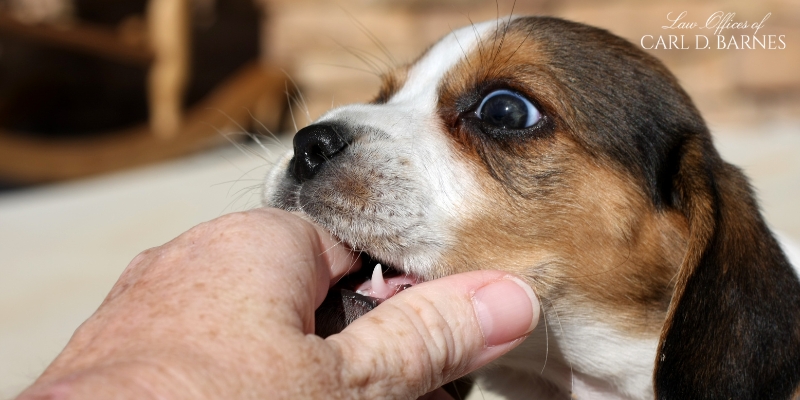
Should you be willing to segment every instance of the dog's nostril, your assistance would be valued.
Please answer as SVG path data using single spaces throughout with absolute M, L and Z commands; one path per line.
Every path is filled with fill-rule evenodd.
M 332 125 L 311 125 L 298 131 L 293 140 L 294 156 L 291 167 L 291 174 L 300 182 L 311 180 L 318 172 L 322 165 L 340 153 L 347 145 L 342 137 Z

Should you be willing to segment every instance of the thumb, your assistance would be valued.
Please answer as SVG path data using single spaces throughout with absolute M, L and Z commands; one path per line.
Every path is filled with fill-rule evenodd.
M 341 332 L 325 339 L 331 344 L 337 347 L 342 357 L 341 378 L 345 389 L 353 392 L 355 398 L 415 398 L 468 373 L 499 357 L 518 345 L 535 327 L 539 318 L 539 303 L 532 289 L 519 278 L 501 271 L 474 271 L 426 282 L 408 289 L 387 300 L 378 307 L 358 319 Z

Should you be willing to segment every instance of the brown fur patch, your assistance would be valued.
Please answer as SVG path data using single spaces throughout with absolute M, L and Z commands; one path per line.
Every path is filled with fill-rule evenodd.
M 787 398 L 796 396 L 797 384 L 800 379 L 800 292 L 795 274 L 763 220 L 744 176 L 737 168 L 722 162 L 707 136 L 688 139 L 684 145 L 675 184 L 681 207 L 688 220 L 690 245 L 677 277 L 675 291 L 662 332 L 655 372 L 656 393 L 659 398 L 685 398 L 702 392 L 711 398 Z
M 383 104 L 387 102 L 406 83 L 409 66 L 402 66 L 404 67 L 397 68 L 381 76 L 382 83 L 378 94 L 372 103 L 379 104 Z
M 559 179 L 548 196 L 528 198 L 511 193 L 485 172 L 482 185 L 488 195 L 473 219 L 462 221 L 458 229 L 460 241 L 444 258 L 443 264 L 463 269 L 502 269 L 525 276 L 540 297 L 548 302 L 582 313 L 591 312 L 627 331 L 652 335 L 660 330 L 672 294 L 670 281 L 676 272 L 685 250 L 687 231 L 684 219 L 678 214 L 657 212 L 639 188 L 623 175 L 590 159 L 580 147 L 561 137 L 557 137 L 543 149 L 534 149 L 528 167 L 556 170 Z M 539 187 L 525 187 L 524 192 L 539 192 Z

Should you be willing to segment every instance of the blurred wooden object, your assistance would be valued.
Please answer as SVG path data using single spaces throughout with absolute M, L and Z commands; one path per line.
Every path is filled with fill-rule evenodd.
M 187 82 L 189 70 L 190 46 L 189 9 L 188 0 L 149 0 L 147 8 L 147 25 L 151 48 L 154 53 L 154 59 L 149 71 L 148 86 L 150 117 L 150 127 L 155 135 L 164 138 L 174 137 L 178 132 L 181 122 L 181 114 L 182 96 Z
M 153 53 L 149 46 L 121 40 L 119 33 L 115 30 L 88 24 L 73 26 L 67 26 L 44 24 L 32 24 L 23 22 L 11 16 L 0 12 L 0 32 L 26 37 L 31 40 L 82 52 L 125 63 L 146 66 L 153 62 Z
M 147 125 L 121 131 L 91 139 L 53 140 L 26 137 L 0 132 L 0 177 L 18 182 L 34 183 L 68 179 L 131 167 L 167 159 L 217 145 L 229 139 L 222 134 L 233 131 L 238 132 L 254 118 L 248 109 L 256 105 L 272 111 L 260 121 L 267 126 L 278 126 L 281 114 L 275 110 L 282 110 L 285 104 L 283 74 L 280 70 L 253 64 L 245 67 L 186 113 L 177 136 L 168 140 L 155 136 Z
M 146 68 L 148 72 L 146 85 L 149 120 L 136 127 L 107 132 L 90 137 L 70 138 L 50 138 L 0 130 L 0 180 L 13 183 L 37 183 L 79 177 L 143 164 L 173 157 L 218 144 L 226 140 L 223 136 L 232 129 L 240 131 L 242 126 L 250 126 L 254 118 L 270 129 L 278 128 L 285 106 L 285 72 L 263 60 L 245 66 L 221 83 L 188 110 L 182 108 L 190 75 L 192 40 L 190 0 L 148 0 L 144 18 L 133 16 L 124 20 L 116 28 L 89 24 L 79 21 L 61 24 L 23 22 L 0 8 L 0 33 L 23 38 L 28 41 L 62 48 L 74 52 L 80 52 L 126 64 Z

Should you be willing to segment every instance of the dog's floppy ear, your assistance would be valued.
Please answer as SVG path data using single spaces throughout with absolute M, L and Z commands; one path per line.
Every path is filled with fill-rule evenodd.
M 675 281 L 675 290 L 661 335 L 654 372 L 656 399 L 786 399 L 799 394 L 800 372 L 800 284 L 789 263 L 762 218 L 746 179 L 739 170 L 721 160 L 707 134 L 687 137 L 675 152 L 671 185 L 673 205 L 686 215 L 689 225 L 688 249 Z

